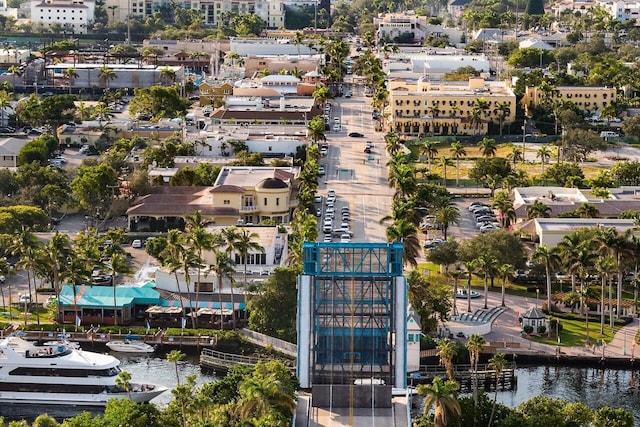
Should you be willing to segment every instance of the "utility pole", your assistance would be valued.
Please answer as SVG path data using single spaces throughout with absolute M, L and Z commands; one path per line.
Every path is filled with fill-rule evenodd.
M 131 46 L 131 31 L 130 25 L 131 5 L 131 0 L 128 0 L 127 9 L 127 44 Z

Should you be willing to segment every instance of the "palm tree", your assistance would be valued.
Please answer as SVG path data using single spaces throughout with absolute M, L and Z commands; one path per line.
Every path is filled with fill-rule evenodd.
M 560 265 L 561 259 L 558 247 L 549 248 L 545 245 L 542 245 L 537 248 L 533 255 L 533 259 L 542 263 L 545 268 L 547 300 L 547 310 L 552 311 L 551 298 L 551 273 Z
M 497 396 L 499 379 L 503 371 L 506 369 L 507 363 L 504 353 L 495 353 L 489 361 L 489 367 L 495 371 L 495 382 L 494 396 L 491 414 L 488 424 L 489 427 L 492 425 L 492 421 L 494 416 L 497 400 Z
M 454 316 L 458 314 L 457 305 L 458 284 L 460 279 L 464 276 L 464 272 L 460 270 L 449 271 L 448 275 L 454 279 L 453 294 L 453 314 Z
M 539 218 L 550 218 L 551 207 L 547 205 L 539 200 L 535 200 L 533 204 L 527 206 L 526 210 L 528 219 Z
M 456 186 L 459 186 L 460 166 L 460 159 L 466 157 L 467 153 L 462 143 L 456 141 L 451 144 L 450 152 L 456 161 Z
M 8 68 L 7 72 L 13 76 L 12 78 L 13 82 L 13 86 L 15 89 L 16 77 L 20 76 L 21 72 L 22 72 L 19 66 L 17 65 L 13 65 Z
M 577 265 L 575 261 L 582 242 L 579 235 L 576 233 L 570 233 L 572 234 L 565 235 L 557 245 L 562 256 L 562 261 L 563 265 L 567 266 L 567 271 L 571 277 L 571 282 L 572 292 L 576 292 L 576 283 Z
M 497 150 L 496 140 L 489 138 L 484 137 L 477 145 L 480 147 L 481 154 L 486 158 L 491 157 L 495 157 Z
M 115 380 L 115 384 L 117 388 L 121 389 L 126 391 L 129 399 L 130 399 L 131 395 L 130 394 L 130 382 L 132 378 L 131 374 L 129 372 L 125 371 L 120 371 L 117 376 Z
M 449 166 L 453 166 L 453 163 L 451 159 L 446 157 L 447 156 L 441 156 L 439 159 L 439 164 L 443 169 L 443 183 L 445 188 L 446 188 L 447 182 L 447 167 Z
M 615 271 L 615 261 L 613 257 L 609 255 L 598 257 L 595 265 L 595 269 L 599 274 L 601 278 L 601 291 L 600 300 L 601 322 L 601 328 L 600 333 L 604 335 L 605 313 L 605 291 L 606 283 L 612 271 Z M 613 314 L 611 308 L 611 301 L 609 298 L 609 314 L 611 319 L 613 319 Z
M 513 265 L 508 263 L 503 263 L 505 264 L 501 264 L 497 267 L 498 273 L 502 276 L 501 297 L 501 306 L 505 308 L 505 295 L 506 281 L 510 273 L 513 271 L 514 267 Z
M 9 274 L 11 271 L 11 267 L 7 260 L 4 258 L 0 258 L 0 275 L 4 276 L 5 278 L 9 276 Z M 2 311 L 6 313 L 6 307 L 4 293 L 3 288 L 3 284 L 0 284 L 0 295 L 2 299 Z
M 596 218 L 599 216 L 599 212 L 597 208 L 592 204 L 584 202 L 573 212 L 580 218 Z
M 69 68 L 65 69 L 64 76 L 67 80 L 69 85 L 69 93 L 70 95 L 72 93 L 72 89 L 73 83 L 79 76 L 75 68 Z
M 478 385 L 477 372 L 480 355 L 485 344 L 485 341 L 482 336 L 477 334 L 472 334 L 469 338 L 466 344 L 466 347 L 469 353 L 470 361 L 473 377 L 473 382 L 472 386 L 473 388 L 474 406 L 477 407 L 478 397 Z M 475 420 L 475 415 L 476 411 L 474 411 L 474 422 Z
M 459 223 L 461 218 L 459 209 L 455 206 L 445 206 L 435 210 L 434 215 L 436 217 L 435 222 L 440 225 L 443 232 L 443 236 L 444 240 L 447 240 L 447 232 L 450 225 Z
M 431 136 L 433 136 L 435 131 L 435 119 L 438 115 L 440 111 L 440 110 L 439 106 L 435 104 L 431 104 L 428 108 L 427 106 L 427 111 L 430 115 L 431 119 L 431 123 L 430 130 Z
M 13 255 L 19 255 L 20 260 L 16 265 L 17 268 L 22 268 L 26 270 L 29 295 L 33 295 L 31 285 L 32 272 L 35 268 L 38 261 L 37 251 L 42 245 L 32 233 L 30 228 L 23 226 L 21 230 L 12 240 L 7 249 L 7 252 Z M 37 318 L 37 323 L 40 324 L 39 317 L 39 310 L 36 310 Z M 25 310 L 25 326 L 27 323 L 27 314 Z
M 171 84 L 175 83 L 176 77 L 176 72 L 171 68 L 167 66 L 164 66 L 160 71 L 159 75 L 160 79 Z
M 402 147 L 402 143 L 396 132 L 394 130 L 390 130 L 384 137 L 385 143 L 385 149 L 390 156 L 392 156 L 400 151 Z
M 431 172 L 431 167 L 433 158 L 438 154 L 437 143 L 432 141 L 426 141 L 420 148 L 420 154 L 426 157 L 428 161 L 429 172 Z
M 515 220 L 516 216 L 513 204 L 505 190 L 497 193 L 492 204 L 493 208 L 498 210 L 500 217 L 501 226 L 506 229 L 510 226 L 511 222 Z
M 490 275 L 495 269 L 497 262 L 497 260 L 489 255 L 485 254 L 482 254 L 475 259 L 477 267 L 483 275 L 484 279 L 484 290 L 485 294 L 484 309 L 488 309 L 488 280 Z M 470 294 L 466 296 L 470 299 Z
M 274 407 L 282 408 L 287 411 L 288 415 L 292 416 L 296 406 L 295 402 L 295 398 L 287 389 L 286 385 L 272 374 L 266 377 L 254 375 L 241 382 L 239 386 L 239 392 L 238 413 L 242 420 L 256 420 L 265 416 L 271 412 Z
M 257 252 L 262 253 L 265 252 L 264 248 L 258 243 L 255 240 L 259 238 L 259 234 L 249 232 L 246 228 L 242 228 L 235 245 L 235 249 L 243 263 L 244 270 L 243 271 L 243 283 L 245 290 L 247 286 L 247 267 L 249 254 Z
M 633 257 L 633 246 L 631 237 L 632 235 L 630 230 L 625 234 L 618 233 L 615 228 L 605 228 L 598 230 L 596 237 L 596 242 L 598 245 L 597 251 L 600 253 L 608 253 L 613 257 L 617 274 L 617 282 L 616 305 L 617 309 L 616 316 L 618 319 L 621 315 L 622 292 L 623 278 L 623 267 L 625 259 Z
M 220 330 L 223 330 L 224 322 L 223 314 L 224 310 L 222 298 L 222 294 L 223 280 L 225 277 L 229 279 L 231 288 L 233 288 L 234 284 L 233 274 L 235 273 L 235 264 L 230 257 L 228 253 L 218 250 L 214 250 L 214 254 L 215 260 L 213 265 L 211 265 L 210 269 L 218 278 L 218 292 L 220 308 Z M 232 313 L 235 308 L 233 298 L 233 290 L 232 293 Z
M 544 176 L 544 169 L 545 165 L 549 160 L 551 156 L 551 150 L 547 145 L 543 145 L 543 146 L 539 148 L 537 152 L 536 157 L 541 159 L 542 176 L 543 174 Z
M 510 107 L 511 109 L 510 103 L 506 102 L 501 102 L 496 105 L 499 117 L 500 135 L 501 137 L 503 134 L 503 126 L 505 117 L 510 114 Z
M 196 210 L 195 214 L 185 216 L 185 227 L 188 233 L 186 239 L 187 243 L 193 247 L 197 255 L 197 260 L 199 264 L 203 264 L 203 251 L 206 250 L 212 249 L 214 243 L 213 239 L 213 235 L 204 228 L 209 222 L 207 219 L 203 218 L 201 210 Z M 197 308 L 199 305 L 199 295 L 201 284 L 201 274 L 202 268 L 197 268 L 197 284 L 195 287 L 195 304 Z M 195 315 L 192 319 L 196 319 Z M 193 321 L 197 323 L 197 319 Z
M 68 235 L 56 231 L 46 245 L 42 252 L 45 257 L 48 268 L 51 270 L 52 282 L 56 297 L 56 306 L 58 309 L 61 277 L 65 268 L 65 260 L 71 253 L 71 243 Z
M 471 297 L 470 299 L 471 291 L 471 283 L 472 277 L 478 268 L 476 260 L 471 260 L 473 261 L 469 261 L 462 263 L 467 273 L 467 312 L 471 314 Z
M 172 350 L 166 356 L 168 361 L 174 363 L 175 371 L 178 386 L 179 384 L 180 386 L 180 378 L 178 370 L 178 362 L 182 360 L 187 356 L 179 350 Z
M 117 309 L 116 284 L 115 279 L 116 275 L 126 273 L 131 273 L 132 269 L 128 265 L 126 257 L 120 252 L 115 252 L 111 257 L 110 262 L 105 263 L 111 275 L 111 284 L 113 288 L 114 314 L 114 326 L 117 326 Z M 124 312 L 122 312 L 123 320 L 124 324 Z
M 453 366 L 453 359 L 456 354 L 456 348 L 454 343 L 448 338 L 443 339 L 438 341 L 437 348 L 439 357 L 442 365 L 444 365 L 447 372 L 447 376 L 450 381 L 454 381 Z
M 164 250 L 165 254 L 163 258 L 168 260 L 168 266 L 170 270 L 174 275 L 181 305 L 182 317 L 184 320 L 186 317 L 184 301 L 177 272 L 182 266 L 179 261 L 182 257 L 182 252 L 186 251 L 182 243 L 182 233 L 176 229 L 171 229 L 167 234 L 166 246 Z M 188 271 L 185 271 L 185 276 L 188 275 Z
M 103 85 L 108 89 L 109 87 L 109 83 L 110 81 L 115 79 L 117 76 L 116 72 L 107 66 L 105 65 L 100 69 L 99 78 Z
M 420 243 L 417 234 L 417 227 L 404 219 L 400 219 L 386 228 L 387 242 L 400 242 L 404 243 L 403 259 L 404 263 L 416 267 L 417 265 L 417 259 L 420 254 Z
M 524 162 L 524 155 L 522 147 L 514 145 L 512 148 L 512 151 L 508 156 L 512 161 L 514 165 L 515 166 L 517 162 L 521 162 L 520 161 Z
M 435 377 L 431 385 L 423 384 L 418 385 L 417 390 L 418 394 L 425 395 L 424 406 L 424 413 L 426 416 L 433 407 L 434 409 L 434 427 L 445 427 L 449 424 L 449 420 L 458 416 L 462 413 L 457 397 L 457 392 L 459 388 L 459 384 L 454 381 L 449 381 L 443 382 L 441 378 Z

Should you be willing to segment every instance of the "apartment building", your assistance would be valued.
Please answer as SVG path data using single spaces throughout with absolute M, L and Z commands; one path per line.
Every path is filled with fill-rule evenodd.
M 61 26 L 63 30 L 72 34 L 87 34 L 87 30 L 93 25 L 95 9 L 95 1 L 91 0 L 36 0 L 30 2 L 31 23 L 36 26 L 40 25 L 45 28 L 51 28 L 52 25 L 57 24 Z
M 390 119 L 389 126 L 402 136 L 417 137 L 431 135 L 483 135 L 487 133 L 490 122 L 507 124 L 515 120 L 516 104 L 516 97 L 508 82 L 485 81 L 480 78 L 471 79 L 467 82 L 447 82 L 433 83 L 423 78 L 412 84 L 402 81 L 390 81 Z
M 552 93 L 541 90 L 537 87 L 527 87 L 525 94 L 522 100 L 522 104 L 528 112 L 540 104 L 546 102 L 553 102 L 561 100 L 572 102 L 582 110 L 587 111 L 597 111 L 615 101 L 616 97 L 616 89 L 612 87 L 596 87 L 574 86 L 557 86 Z

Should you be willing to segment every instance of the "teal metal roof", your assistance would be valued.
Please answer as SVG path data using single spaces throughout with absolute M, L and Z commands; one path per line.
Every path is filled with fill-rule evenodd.
M 79 307 L 114 307 L 114 295 L 112 286 L 101 286 L 75 285 L 75 305 Z M 141 287 L 119 286 L 115 288 L 116 292 L 115 305 L 119 307 L 131 306 L 135 304 L 141 304 L 156 305 L 161 303 L 160 294 L 150 285 L 147 283 Z M 63 306 L 74 306 L 74 286 L 70 285 L 64 285 L 61 290 L 60 295 L 60 304 Z

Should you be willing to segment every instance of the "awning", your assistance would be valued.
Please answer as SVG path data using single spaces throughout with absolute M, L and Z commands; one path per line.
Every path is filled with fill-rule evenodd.
M 228 316 L 232 315 L 232 310 L 228 309 L 224 309 L 223 308 L 222 313 L 220 309 L 207 308 L 200 308 L 197 312 L 198 317 L 199 316 L 204 315 L 215 315 L 219 316 L 222 315 L 220 314 Z
M 151 314 L 178 314 L 182 312 L 182 309 L 179 307 L 162 307 L 157 305 L 151 307 L 146 310 L 146 313 Z

